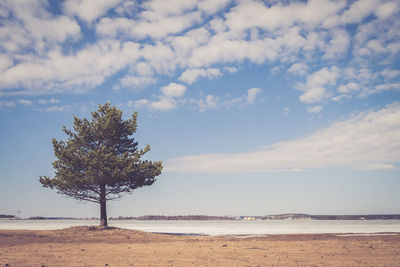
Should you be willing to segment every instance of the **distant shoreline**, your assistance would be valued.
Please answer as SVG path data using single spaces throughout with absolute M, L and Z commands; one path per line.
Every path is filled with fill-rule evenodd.
M 157 215 L 151 215 L 132 217 L 134 216 L 128 216 L 110 217 L 109 220 L 400 220 L 400 214 L 378 214 L 356 215 L 319 215 L 301 214 L 294 213 L 290 214 L 267 215 L 263 216 L 219 216 L 197 215 L 177 215 L 173 216 Z M 11 215 L 0 215 L 0 220 L 97 220 L 100 218 L 94 217 L 87 218 L 67 217 L 51 217 L 35 216 L 27 218 L 21 218 Z

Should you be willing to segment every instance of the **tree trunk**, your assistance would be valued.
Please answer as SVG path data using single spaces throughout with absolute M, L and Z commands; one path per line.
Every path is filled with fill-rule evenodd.
M 107 217 L 106 206 L 106 200 L 105 189 L 105 185 L 101 185 L 100 188 L 100 226 L 104 227 L 108 227 Z

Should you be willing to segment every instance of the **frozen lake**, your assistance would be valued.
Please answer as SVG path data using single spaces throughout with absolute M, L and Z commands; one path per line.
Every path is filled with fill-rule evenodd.
M 400 220 L 301 220 L 256 220 L 252 221 L 238 220 L 204 221 L 169 220 L 155 221 L 119 220 L 109 220 L 109 226 L 122 228 L 139 230 L 149 232 L 168 233 L 191 234 L 220 235 L 246 235 L 269 234 L 321 233 L 361 233 L 366 234 L 388 232 L 395 232 L 400 233 Z M 0 220 L 0 229 L 27 230 L 44 230 L 61 229 L 73 226 L 84 226 L 99 225 L 99 220 Z

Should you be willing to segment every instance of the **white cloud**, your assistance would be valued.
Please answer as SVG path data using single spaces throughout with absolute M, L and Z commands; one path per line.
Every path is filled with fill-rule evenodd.
M 138 10 L 139 5 L 137 1 L 135 0 L 124 0 L 119 6 L 114 9 L 114 10 L 118 15 L 123 16 L 133 16 Z
M 237 97 L 233 98 L 224 100 L 222 104 L 224 108 L 229 108 L 227 109 L 234 107 L 243 107 L 246 103 L 247 95 L 243 95 L 245 96 Z
M 288 116 L 291 110 L 289 107 L 284 107 L 283 110 L 283 114 L 286 118 Z
M 224 108 L 228 109 L 234 107 L 243 107 L 254 104 L 257 97 L 261 92 L 261 89 L 257 88 L 251 88 L 247 90 L 246 94 L 238 97 L 231 98 L 230 96 L 220 97 L 209 94 L 198 99 L 193 98 L 189 99 L 182 98 L 187 88 L 181 84 L 172 83 L 168 85 L 160 88 L 161 94 L 157 96 L 157 100 L 153 101 L 143 99 L 136 101 L 130 101 L 130 106 L 134 106 L 138 108 L 145 107 L 152 110 L 167 111 L 175 109 L 179 105 L 186 106 L 191 109 L 198 110 L 203 113 L 208 109 Z
M 165 86 L 160 89 L 164 96 L 169 97 L 180 97 L 185 93 L 186 89 L 187 88 L 183 85 L 174 83 L 170 83 L 169 85 Z
M 353 54 L 360 65 L 365 65 L 369 62 L 373 61 L 382 65 L 386 65 L 394 63 L 393 56 L 400 51 L 400 47 L 398 43 L 400 24 L 399 20 L 394 15 L 384 19 L 374 19 L 357 26 L 356 34 L 353 39 Z M 399 13 L 399 8 L 397 7 L 393 10 L 394 14 Z M 385 3 L 391 3 L 390 1 Z
M 341 101 L 343 99 L 349 99 L 353 96 L 346 94 L 342 94 L 344 95 L 339 95 L 331 98 L 331 100 L 336 101 Z
M 212 95 L 208 95 L 204 98 L 206 99 L 199 99 L 197 102 L 200 111 L 203 112 L 207 109 L 217 108 L 218 106 L 219 97 L 217 97 Z
M 206 103 L 208 108 L 216 108 L 217 106 L 217 104 L 218 98 L 212 95 L 207 95 L 206 98 Z
M 335 58 L 344 56 L 347 53 L 351 38 L 347 31 L 342 29 L 334 29 L 336 30 L 332 30 L 332 37 L 325 51 L 325 53 L 324 57 L 327 58 Z
M 157 110 L 164 111 L 168 111 L 176 108 L 176 100 L 172 98 L 161 95 L 160 97 L 159 95 L 159 99 L 158 101 L 154 101 L 149 103 L 150 108 Z
M 385 69 L 380 73 L 387 79 L 392 79 L 398 76 L 400 76 L 400 70 L 389 69 Z
M 149 104 L 149 101 L 145 99 L 141 99 L 141 100 L 132 101 L 128 101 L 127 104 L 128 107 L 132 107 L 139 108 L 146 106 Z
M 222 73 L 218 70 L 220 69 L 213 68 L 210 68 L 206 69 L 189 69 L 182 73 L 180 77 L 179 76 L 179 80 L 185 82 L 189 84 L 191 84 L 201 77 L 206 77 L 210 79 L 218 77 L 222 75 Z
M 300 101 L 306 103 L 315 103 L 320 102 L 325 98 L 328 96 L 326 90 L 324 86 L 316 87 L 315 86 L 311 88 L 308 88 L 304 94 L 299 97 Z
M 386 48 L 383 45 L 380 40 L 374 39 L 375 40 L 370 40 L 366 45 L 366 47 L 373 51 L 373 52 L 382 53 L 386 52 Z
M 16 105 L 16 103 L 12 101 L 6 101 L 0 100 L 0 109 L 4 107 L 15 107 Z
M 288 72 L 293 74 L 304 75 L 307 73 L 308 69 L 308 68 L 307 64 L 303 63 L 294 63 L 288 70 Z
M 353 81 L 360 84 L 373 84 L 374 81 L 378 80 L 378 73 L 377 73 L 370 69 L 364 67 L 356 68 L 350 67 L 352 68 L 347 68 L 343 70 L 344 77 L 346 80 Z
M 216 12 L 224 8 L 232 0 L 200 0 L 202 1 L 198 1 L 198 6 L 199 10 L 201 10 L 209 14 L 215 13 Z
M 80 28 L 77 22 L 64 15 L 55 16 L 47 11 L 48 5 L 47 1 L 33 0 L 29 1 L 25 0 L 21 1 L 3 0 L 0 4 L 0 8 L 3 7 L 6 12 L 10 15 L 10 19 L 2 20 L 0 28 L 0 49 L 6 51 L 11 55 L 17 53 L 27 53 L 33 49 L 40 54 L 49 49 L 65 41 L 69 38 L 78 38 L 80 35 Z
M 372 13 L 377 8 L 379 4 L 379 0 L 360 0 L 353 2 L 349 8 L 343 13 L 342 18 L 341 18 L 343 23 L 356 23 L 360 22 L 366 17 Z
M 254 104 L 256 99 L 257 95 L 261 93 L 261 89 L 257 88 L 251 88 L 249 89 L 248 89 L 245 95 L 239 97 L 229 98 L 231 99 L 226 99 L 222 102 L 222 106 L 225 108 L 239 107 L 243 107 L 249 105 Z
M 61 14 L 51 14 L 52 6 L 45 0 L 3 0 L 0 4 L 0 11 L 4 18 L 0 27 L 0 95 L 32 95 L 62 93 L 83 93 L 100 85 L 122 70 L 127 72 L 114 86 L 115 90 L 126 88 L 147 86 L 156 82 L 159 75 L 167 75 L 173 81 L 177 71 L 184 71 L 177 80 L 190 84 L 203 77 L 213 78 L 238 71 L 235 63 L 251 62 L 256 64 L 271 63 L 281 66 L 289 66 L 288 73 L 306 75 L 310 68 L 320 69 L 309 75 L 304 83 L 300 83 L 297 88 L 303 92 L 299 100 L 305 103 L 317 103 L 325 101 L 342 99 L 356 91 L 343 87 L 339 91 L 341 96 L 333 96 L 334 86 L 340 72 L 333 64 L 342 65 L 336 61 L 345 55 L 354 56 L 346 64 L 355 69 L 355 79 L 344 79 L 344 84 L 353 82 L 359 84 L 358 92 L 364 96 L 384 90 L 397 90 L 395 86 L 398 70 L 394 62 L 400 49 L 399 35 L 400 25 L 396 16 L 399 12 L 399 4 L 395 1 L 364 0 L 347 2 L 343 0 L 278 1 L 182 0 L 153 0 L 140 2 L 116 0 L 67 0 L 61 3 Z M 220 107 L 244 106 L 247 102 L 246 95 L 230 99 L 220 98 Z M 91 31 L 93 39 L 81 39 L 83 33 L 77 21 L 78 17 L 87 23 L 81 24 L 85 31 Z M 175 106 L 172 100 L 159 98 L 160 106 Z M 356 35 L 350 37 L 347 25 L 351 23 Z M 373 71 L 369 64 L 372 60 L 377 63 Z M 321 69 L 321 57 L 323 66 L 330 66 Z
M 283 33 L 281 38 L 275 38 L 279 40 L 280 40 L 282 46 L 284 46 L 288 49 L 287 53 L 298 53 L 300 49 L 306 45 L 307 41 L 304 37 L 300 32 L 301 28 L 297 26 L 294 26 L 289 28 Z
M 383 91 L 394 90 L 399 91 L 400 89 L 400 83 L 395 82 L 393 83 L 385 83 L 377 85 L 374 87 L 368 87 L 361 91 L 359 95 L 361 97 L 366 97 L 372 94 L 374 94 L 379 93 Z
M 381 19 L 385 19 L 389 17 L 398 10 L 398 3 L 395 2 L 395 1 L 391 1 L 389 2 L 385 2 L 380 5 L 375 11 L 376 16 Z
M 93 45 L 89 46 L 75 54 L 67 55 L 63 55 L 60 51 L 56 50 L 49 52 L 47 58 L 37 59 L 32 62 L 24 62 L 9 68 L 0 74 L 0 92 L 3 88 L 3 94 L 42 94 L 65 92 L 83 92 L 103 83 L 105 79 L 130 64 L 134 63 L 140 55 L 139 49 L 139 45 L 132 42 L 121 43 L 117 41 L 101 41 Z M 8 89 L 22 87 L 22 90 L 15 90 L 10 93 L 8 93 Z
M 71 106 L 67 105 L 63 105 L 61 106 L 51 106 L 44 109 L 45 112 L 70 112 L 74 110 L 75 109 Z
M 249 28 L 261 26 L 264 27 L 269 27 L 269 29 L 273 29 L 283 24 L 291 24 L 290 20 L 293 18 L 288 17 L 289 14 L 283 14 L 285 11 L 285 9 L 275 8 L 277 9 L 271 10 L 266 7 L 263 3 L 255 1 L 242 1 L 229 12 L 226 16 L 227 19 L 226 22 L 230 29 L 239 30 L 244 30 Z
M 323 101 L 326 98 L 330 96 L 330 94 L 327 89 L 328 86 L 336 85 L 336 80 L 339 75 L 339 69 L 335 66 L 333 66 L 329 69 L 325 67 L 309 75 L 305 84 L 298 84 L 297 89 L 305 92 L 299 98 L 301 102 L 308 103 L 315 103 Z
M 51 104 L 56 104 L 60 102 L 61 101 L 55 98 L 51 98 L 50 100 L 40 99 L 38 100 L 38 104 L 43 105 L 50 103 Z
M 218 17 L 210 21 L 210 27 L 214 32 L 219 33 L 223 32 L 227 30 L 227 26 L 222 18 Z
M 385 83 L 387 84 L 383 84 L 376 86 L 376 89 L 379 93 L 379 91 L 394 90 L 400 90 L 400 83 Z
M 307 137 L 291 141 L 276 143 L 254 152 L 231 154 L 205 154 L 188 156 L 167 160 L 165 168 L 167 172 L 200 173 L 239 173 L 266 172 L 280 170 L 292 170 L 336 167 L 341 168 L 366 169 L 389 169 L 400 163 L 400 103 L 396 102 L 378 111 L 371 111 L 359 114 L 341 122 L 334 123 L 328 127 L 317 131 Z
M 60 102 L 58 99 L 52 98 L 48 101 L 52 104 L 55 104 Z
M 342 93 L 349 93 L 354 92 L 360 90 L 360 88 L 359 84 L 352 82 L 351 82 L 344 85 L 340 85 L 338 89 L 339 92 Z
M 142 6 L 148 10 L 153 10 L 151 11 L 158 13 L 156 14 L 169 15 L 179 15 L 183 13 L 188 11 L 192 11 L 196 6 L 196 0 L 150 0 L 143 3 Z
M 316 114 L 320 112 L 323 108 L 323 107 L 319 105 L 320 106 L 311 106 L 307 107 L 307 112 L 309 113 Z
M 64 3 L 64 9 L 67 14 L 72 15 L 76 15 L 88 23 L 90 23 L 103 15 L 110 9 L 117 6 L 122 0 L 98 0 L 94 1 L 90 0 L 66 0 Z
M 186 67 L 188 63 L 188 59 L 196 48 L 200 46 L 206 44 L 209 40 L 211 36 L 209 32 L 205 28 L 201 27 L 201 28 L 194 29 L 189 31 L 183 35 L 177 36 L 168 37 L 167 40 L 174 52 L 174 59 L 181 67 Z
M 247 59 L 253 62 L 262 63 L 267 60 L 274 61 L 279 54 L 279 50 L 282 44 L 279 41 L 271 38 L 267 38 L 260 40 L 252 40 L 248 41 L 242 40 L 230 40 L 226 34 L 220 34 L 212 37 L 210 41 L 205 45 L 201 46 L 194 50 L 190 57 L 188 59 L 188 65 L 196 67 L 208 66 L 217 63 L 228 63 L 241 62 Z
M 179 98 L 183 96 L 187 88 L 183 85 L 174 83 L 171 83 L 168 85 L 160 88 L 161 94 L 157 96 L 158 100 L 156 101 L 151 101 L 144 99 L 139 100 L 134 102 L 130 102 L 130 104 L 138 108 L 142 107 L 146 107 L 150 109 L 161 111 L 168 111 L 176 108 L 179 101 Z
M 120 87 L 118 87 L 119 90 L 122 86 L 124 88 L 135 89 L 135 87 L 140 87 L 145 85 L 152 84 L 156 82 L 156 78 L 155 78 L 151 76 L 137 76 L 127 75 L 120 79 Z
M 393 55 L 399 52 L 400 50 L 400 42 L 392 42 L 388 44 L 387 47 L 388 51 Z
M 234 67 L 225 67 L 224 70 L 230 73 L 234 73 L 238 71 L 238 68 Z
M 177 63 L 175 57 L 174 53 L 170 46 L 166 45 L 161 42 L 157 42 L 156 44 L 152 45 L 144 45 L 140 51 L 140 55 L 144 58 L 144 60 L 153 70 L 159 74 L 168 74 L 172 73 L 175 69 Z
M 238 97 L 230 97 L 229 95 L 224 97 L 219 97 L 212 95 L 208 95 L 204 98 L 201 98 L 197 100 L 193 99 L 190 99 L 189 103 L 196 103 L 200 111 L 203 112 L 208 109 L 217 108 L 224 108 L 228 109 L 234 107 L 239 107 L 241 108 L 250 105 L 254 104 L 256 99 L 257 95 L 261 93 L 261 89 L 257 88 L 251 88 L 247 90 L 246 94 Z
M 33 104 L 34 103 L 30 100 L 25 99 L 21 99 L 17 102 L 25 106 L 29 106 Z
M 8 56 L 4 54 L 0 54 L 0 72 L 4 71 L 4 70 L 13 65 L 13 60 Z
M 153 69 L 148 63 L 144 62 L 140 62 L 137 64 L 135 64 L 134 68 L 137 74 L 141 76 L 152 76 L 154 73 Z
M 268 30 L 272 30 L 283 27 L 289 27 L 296 23 L 302 23 L 312 25 L 317 25 L 322 22 L 327 18 L 333 15 L 343 8 L 345 4 L 343 1 L 339 1 L 335 2 L 327 0 L 311 0 L 306 3 L 298 2 L 293 2 L 287 5 L 277 4 L 268 7 L 259 1 L 242 1 L 229 12 L 226 16 L 227 20 L 226 22 L 230 29 L 237 31 L 242 31 L 251 28 L 259 27 Z
M 115 37 L 121 34 L 125 35 L 129 37 L 131 34 L 130 35 L 131 28 L 135 27 L 135 26 L 137 22 L 124 17 L 115 18 L 111 18 L 105 17 L 106 18 L 102 18 L 96 26 L 96 33 L 102 36 L 106 36 Z
M 102 18 L 96 28 L 96 31 L 99 35 L 113 37 L 119 36 L 127 38 L 131 38 L 142 39 L 148 37 L 156 39 L 164 38 L 170 34 L 174 34 L 179 33 L 201 20 L 201 14 L 198 12 L 193 12 L 176 16 L 164 16 L 158 13 L 150 11 L 141 14 L 147 17 L 140 20 L 134 20 L 122 17 L 120 18 Z
M 248 94 L 246 100 L 247 104 L 254 104 L 254 102 L 256 98 L 256 97 L 260 92 L 261 94 L 261 89 L 257 88 L 250 88 L 252 89 L 248 89 L 247 94 Z

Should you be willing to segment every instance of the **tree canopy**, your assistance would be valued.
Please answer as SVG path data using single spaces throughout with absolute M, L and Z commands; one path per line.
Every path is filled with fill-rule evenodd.
M 55 177 L 40 176 L 40 183 L 45 187 L 58 190 L 58 193 L 83 201 L 95 202 L 100 204 L 100 218 L 102 226 L 107 226 L 106 201 L 118 199 L 138 188 L 151 185 L 155 182 L 157 176 L 161 174 L 162 162 L 145 160 L 140 159 L 150 150 L 149 144 L 143 149 L 138 149 L 138 144 L 132 136 L 137 131 L 137 115 L 136 111 L 128 120 L 122 120 L 122 111 L 108 104 L 99 106 L 97 111 L 92 112 L 92 120 L 75 118 L 72 131 L 63 126 L 63 131 L 69 138 L 65 141 L 53 139 L 52 142 L 56 159 L 53 163 Z

